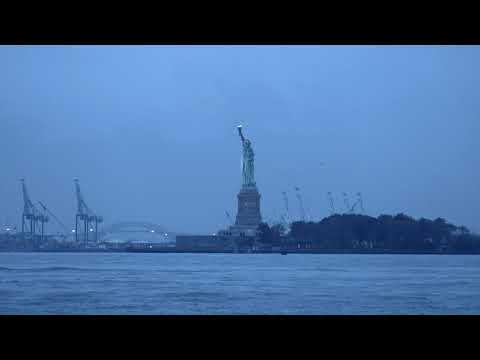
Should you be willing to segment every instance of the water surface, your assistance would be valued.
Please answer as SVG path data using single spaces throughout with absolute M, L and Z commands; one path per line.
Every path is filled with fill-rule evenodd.
M 152 254 L 130 253 L 0 253 L 0 314 L 7 314 L 480 314 L 480 255 L 362 255 L 290 254 L 286 256 L 275 254 Z

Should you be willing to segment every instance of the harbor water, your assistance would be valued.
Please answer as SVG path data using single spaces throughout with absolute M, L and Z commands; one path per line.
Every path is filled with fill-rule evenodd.
M 480 256 L 470 255 L 364 255 L 290 254 L 283 256 L 276 254 L 187 254 L 123 253 L 15 253 L 0 253 L 0 314 L 480 314 Z

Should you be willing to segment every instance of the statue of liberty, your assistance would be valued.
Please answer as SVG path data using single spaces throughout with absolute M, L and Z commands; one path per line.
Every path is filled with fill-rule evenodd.
M 244 138 L 242 131 L 242 127 L 240 124 L 238 127 L 239 135 L 241 139 L 243 147 L 242 167 L 242 171 L 243 185 L 246 186 L 255 186 L 254 177 L 254 152 L 250 140 Z

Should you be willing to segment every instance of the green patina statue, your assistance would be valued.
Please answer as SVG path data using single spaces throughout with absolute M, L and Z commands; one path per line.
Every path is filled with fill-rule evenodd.
M 255 186 L 254 175 L 254 152 L 250 140 L 244 138 L 242 131 L 242 126 L 240 125 L 236 128 L 238 128 L 239 134 L 242 142 L 243 148 L 242 166 L 242 170 L 243 186 Z

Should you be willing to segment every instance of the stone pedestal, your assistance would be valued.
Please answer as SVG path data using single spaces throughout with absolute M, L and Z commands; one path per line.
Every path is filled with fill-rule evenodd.
M 249 186 L 243 186 L 237 196 L 238 200 L 238 206 L 235 224 L 232 228 L 233 232 L 242 232 L 246 235 L 254 235 L 258 226 L 262 221 L 260 210 L 260 195 L 255 184 Z

